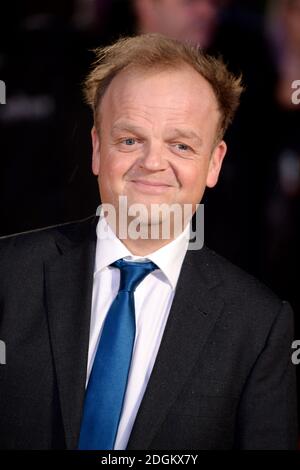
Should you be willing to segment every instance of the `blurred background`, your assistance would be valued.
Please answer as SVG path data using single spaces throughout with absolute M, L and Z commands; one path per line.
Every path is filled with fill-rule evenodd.
M 6 83 L 6 104 L 0 104 L 0 236 L 87 217 L 94 213 L 99 203 L 96 179 L 91 173 L 91 153 L 90 130 L 92 126 L 92 116 L 82 97 L 81 84 L 94 58 L 92 48 L 110 43 L 121 36 L 141 32 L 157 32 L 198 44 L 210 54 L 221 55 L 233 72 L 242 72 L 246 89 L 235 122 L 226 135 L 228 151 L 218 185 L 205 193 L 205 241 L 207 245 L 257 277 L 294 306 L 296 322 L 296 338 L 300 340 L 300 291 L 296 269 L 299 263 L 300 223 L 300 105 L 292 103 L 292 82 L 300 79 L 300 0 L 243 1 L 239 0 L 12 0 L 1 7 L 0 52 L 0 79 Z

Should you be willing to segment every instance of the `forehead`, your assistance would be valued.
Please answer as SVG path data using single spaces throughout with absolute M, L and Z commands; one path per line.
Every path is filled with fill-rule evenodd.
M 150 70 L 134 69 L 123 70 L 116 75 L 108 87 L 102 99 L 100 106 L 100 112 L 106 119 L 110 117 L 114 119 L 126 114 L 130 117 L 135 114 L 141 118 L 144 116 L 146 118 L 152 115 L 162 119 L 171 117 L 178 118 L 183 118 L 195 115 L 198 119 L 207 117 L 208 113 L 218 114 L 218 103 L 211 85 L 198 72 L 188 65 L 184 65 L 176 68 Z

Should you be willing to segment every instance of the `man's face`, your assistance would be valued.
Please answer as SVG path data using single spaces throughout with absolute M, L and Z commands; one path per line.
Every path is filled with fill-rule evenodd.
M 208 47 L 212 41 L 217 23 L 221 2 L 220 0 L 135 0 L 141 3 L 141 7 L 144 8 L 144 14 L 147 14 L 151 21 L 153 32 L 157 32 L 181 41 L 190 41 L 204 48 Z
M 150 210 L 152 204 L 192 204 L 194 209 L 200 201 L 206 186 L 212 187 L 216 184 L 226 149 L 224 140 L 215 145 L 216 131 L 220 117 L 215 96 L 208 82 L 188 65 L 181 68 L 147 72 L 132 70 L 122 71 L 113 79 L 104 95 L 100 106 L 101 122 L 97 123 L 100 128 L 99 134 L 94 127 L 92 131 L 93 149 L 93 173 L 97 175 L 102 203 L 113 204 L 118 213 L 119 196 L 127 196 L 127 205 L 142 203 Z

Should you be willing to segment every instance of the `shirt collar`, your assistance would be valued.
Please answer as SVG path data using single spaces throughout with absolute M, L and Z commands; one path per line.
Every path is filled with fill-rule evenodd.
M 104 216 L 101 213 L 96 227 L 97 238 L 96 253 L 94 275 L 101 270 L 107 267 L 118 259 L 123 258 L 133 261 L 140 261 L 149 260 L 155 263 L 170 283 L 174 290 L 177 283 L 181 268 L 187 249 L 189 241 L 190 224 L 187 225 L 180 235 L 166 245 L 151 253 L 145 257 L 133 255 L 119 238 L 114 233 Z

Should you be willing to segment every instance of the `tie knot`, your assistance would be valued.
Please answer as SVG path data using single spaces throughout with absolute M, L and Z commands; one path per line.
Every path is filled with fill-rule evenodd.
M 111 266 L 120 268 L 120 284 L 119 291 L 130 291 L 134 292 L 139 283 L 151 272 L 158 268 L 155 263 L 151 262 L 131 262 L 120 259 L 111 264 Z

